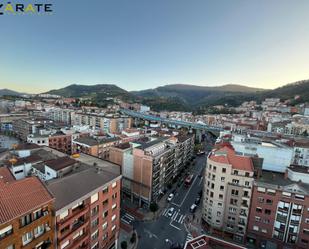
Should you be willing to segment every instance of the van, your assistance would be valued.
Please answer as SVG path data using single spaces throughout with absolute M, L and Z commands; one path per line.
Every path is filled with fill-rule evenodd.
M 197 205 L 196 204 L 192 204 L 190 208 L 190 212 L 194 213 L 197 207 Z

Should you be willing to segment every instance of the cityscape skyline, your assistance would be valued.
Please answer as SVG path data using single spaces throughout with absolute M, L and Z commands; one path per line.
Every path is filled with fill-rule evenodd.
M 30 93 L 40 93 L 48 90 L 61 88 L 71 84 L 114 84 L 127 90 L 141 90 L 169 84 L 187 84 L 205 86 L 215 86 L 229 84 L 236 84 L 259 88 L 272 89 L 293 82 L 309 78 L 307 67 L 309 30 L 304 28 L 309 22 L 309 18 L 306 11 L 309 6 L 309 1 L 281 1 L 279 6 L 275 1 L 260 1 L 256 3 L 249 3 L 242 1 L 225 2 L 219 1 L 198 1 L 194 4 L 183 1 L 160 1 L 152 2 L 136 1 L 128 3 L 94 1 L 91 6 L 92 15 L 87 15 L 87 19 L 80 18 L 85 10 L 85 6 L 79 4 L 73 5 L 59 1 L 54 1 L 55 12 L 49 16 L 1 16 L 3 22 L 1 44 L 5 48 L 2 52 L 0 63 L 0 87 Z

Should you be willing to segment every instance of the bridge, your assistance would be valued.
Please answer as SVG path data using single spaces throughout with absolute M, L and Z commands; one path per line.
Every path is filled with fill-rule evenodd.
M 180 127 L 185 127 L 191 129 L 193 129 L 199 131 L 207 131 L 216 134 L 217 134 L 224 129 L 223 128 L 204 124 L 200 124 L 196 123 L 177 120 L 159 117 L 153 115 L 149 115 L 144 113 L 134 111 L 127 109 L 121 109 L 120 111 L 124 114 L 136 118 L 138 118 L 149 121 L 162 122 L 160 123 L 168 124 Z

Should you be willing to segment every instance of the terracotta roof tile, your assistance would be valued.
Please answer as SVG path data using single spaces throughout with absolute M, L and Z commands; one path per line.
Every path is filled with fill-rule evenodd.
M 19 217 L 44 205 L 53 200 L 53 198 L 40 180 L 36 177 L 30 177 L 19 180 L 10 182 L 1 186 L 0 191 L 0 224 L 8 222 L 15 218 Z
M 228 164 L 232 165 L 232 168 L 246 171 L 253 172 L 254 169 L 252 161 L 250 157 L 242 156 L 236 154 L 234 149 L 232 147 L 228 146 L 223 146 L 223 147 L 216 150 L 210 155 L 210 159 L 213 161 L 224 164 Z

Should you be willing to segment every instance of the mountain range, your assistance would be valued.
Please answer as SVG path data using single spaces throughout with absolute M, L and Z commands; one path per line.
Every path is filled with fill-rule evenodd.
M 309 102 L 309 80 L 305 80 L 285 85 L 272 90 L 257 88 L 253 88 L 245 86 L 233 84 L 229 84 L 221 86 L 213 87 L 179 84 L 161 86 L 153 89 L 129 92 L 113 84 L 82 85 L 74 84 L 68 86 L 60 89 L 51 90 L 45 93 L 59 95 L 67 97 L 87 98 L 100 105 L 106 104 L 106 99 L 116 97 L 128 102 L 136 102 L 148 105 L 154 110 L 187 111 L 201 110 L 216 105 L 238 106 L 245 101 L 254 100 L 260 102 L 266 98 L 273 97 L 277 97 L 283 100 L 290 99 L 292 104 L 303 102 Z M 6 89 L 1 89 L 0 95 L 18 95 L 17 92 Z M 293 98 L 298 95 L 297 101 Z

